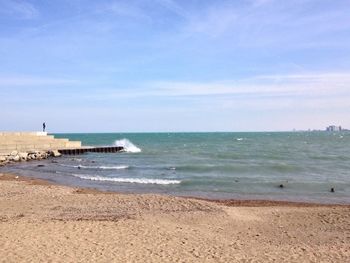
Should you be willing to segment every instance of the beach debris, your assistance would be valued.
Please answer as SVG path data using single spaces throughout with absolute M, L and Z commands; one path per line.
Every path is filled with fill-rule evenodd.
M 19 177 L 20 176 L 16 176 L 15 179 L 18 179 Z
M 40 164 L 38 165 L 36 166 L 38 167 L 44 167 L 46 165 Z

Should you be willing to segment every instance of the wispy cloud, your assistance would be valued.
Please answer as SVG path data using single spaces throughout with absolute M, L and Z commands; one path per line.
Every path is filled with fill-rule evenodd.
M 117 88 L 100 88 L 98 94 L 94 93 L 84 94 L 84 98 L 88 100 L 108 101 L 121 99 L 136 100 L 169 100 L 181 104 L 190 101 L 201 108 L 209 108 L 212 106 L 216 108 L 238 106 L 260 109 L 272 108 L 276 109 L 290 107 L 302 106 L 315 108 L 328 106 L 340 108 L 350 107 L 350 73 L 320 73 L 316 74 L 307 74 L 273 75 L 257 76 L 246 79 L 233 81 L 219 81 L 206 83 L 195 82 L 157 81 L 140 85 L 135 84 L 126 88 L 121 89 Z
M 156 0 L 155 2 L 159 4 L 167 9 L 173 13 L 174 13 L 182 17 L 187 17 L 189 16 L 189 12 L 176 2 L 177 1 L 171 0 Z
M 12 18 L 25 19 L 32 19 L 38 17 L 39 13 L 38 9 L 36 9 L 33 5 L 26 1 L 16 0 L 0 0 L 0 15 L 7 16 L 11 16 Z
M 251 0 L 251 3 L 253 7 L 259 7 L 264 6 L 264 5 L 273 3 L 276 0 Z
M 151 21 L 151 18 L 149 14 L 140 6 L 132 2 L 127 2 L 120 1 L 116 2 L 112 2 L 101 6 L 99 11 L 102 12 L 109 12 L 117 16 L 144 21 Z
M 241 46 L 246 47 L 277 47 L 282 48 L 290 46 L 296 47 L 301 46 L 344 45 L 340 42 L 332 39 L 322 37 L 324 34 L 344 32 L 350 29 L 350 20 L 347 19 L 350 6 L 345 4 L 347 2 L 341 1 L 344 5 L 344 9 L 334 8 L 336 9 L 328 8 L 326 13 L 323 6 L 316 9 L 314 1 L 287 1 L 261 0 L 251 0 L 239 4 L 231 2 L 220 2 L 215 5 L 211 5 L 200 8 L 194 12 L 192 12 L 183 28 L 184 33 L 188 36 L 206 36 L 212 38 L 220 38 L 224 39 L 233 47 Z
M 209 35 L 211 37 L 217 37 L 221 35 L 231 28 L 232 24 L 238 19 L 237 15 L 233 12 L 229 10 L 224 9 L 222 10 L 211 10 L 207 11 L 204 15 L 200 16 L 196 16 L 191 19 L 185 28 L 185 32 Z
M 80 82 L 72 79 L 58 78 L 40 77 L 36 76 L 12 75 L 4 76 L 6 75 L 0 75 L 0 87 L 6 88 L 17 87 L 40 87 L 44 86 L 46 87 L 52 85 L 57 86 L 68 85 L 68 84 L 72 85 L 76 85 Z
M 246 79 L 234 81 L 225 81 L 200 83 L 186 82 L 156 82 L 151 85 L 151 94 L 161 96 L 200 96 L 223 95 L 228 95 L 273 96 L 314 95 L 321 95 L 340 94 L 347 93 L 350 97 L 350 73 L 321 73 L 317 74 L 304 74 L 270 75 L 265 75 L 257 76 Z

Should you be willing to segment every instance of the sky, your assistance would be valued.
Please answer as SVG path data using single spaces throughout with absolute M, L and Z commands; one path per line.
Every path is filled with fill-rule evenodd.
M 310 129 L 323 129 L 332 124 L 350 128 L 350 0 L 342 0 L 124 0 L 107 1 L 83 0 L 0 0 L 0 130 L 12 131 L 23 130 L 39 130 L 45 120 L 49 132 L 177 132 L 200 131 L 282 131 Z

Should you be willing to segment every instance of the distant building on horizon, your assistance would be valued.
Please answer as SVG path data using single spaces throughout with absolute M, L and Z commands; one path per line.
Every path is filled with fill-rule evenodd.
M 335 131 L 342 131 L 342 127 L 340 126 L 333 125 L 326 127 L 326 131 L 334 132 Z

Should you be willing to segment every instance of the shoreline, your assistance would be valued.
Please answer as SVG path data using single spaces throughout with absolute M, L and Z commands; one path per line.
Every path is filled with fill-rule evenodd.
M 48 180 L 31 177 L 27 176 L 19 175 L 12 173 L 0 173 L 0 180 L 11 181 L 22 181 L 33 185 L 60 186 L 66 187 L 70 188 L 75 189 L 75 193 L 80 194 L 95 194 L 138 195 L 151 194 L 170 197 L 175 197 L 193 200 L 205 201 L 215 203 L 220 205 L 238 207 L 268 207 L 275 206 L 298 207 L 349 207 L 350 209 L 350 204 L 326 203 L 303 202 L 293 201 L 272 200 L 260 199 L 218 199 L 204 198 L 193 196 L 181 196 L 165 194 L 153 193 L 132 193 L 128 192 L 106 191 L 101 190 L 93 188 L 83 187 L 77 187 L 56 183 L 52 181 Z

